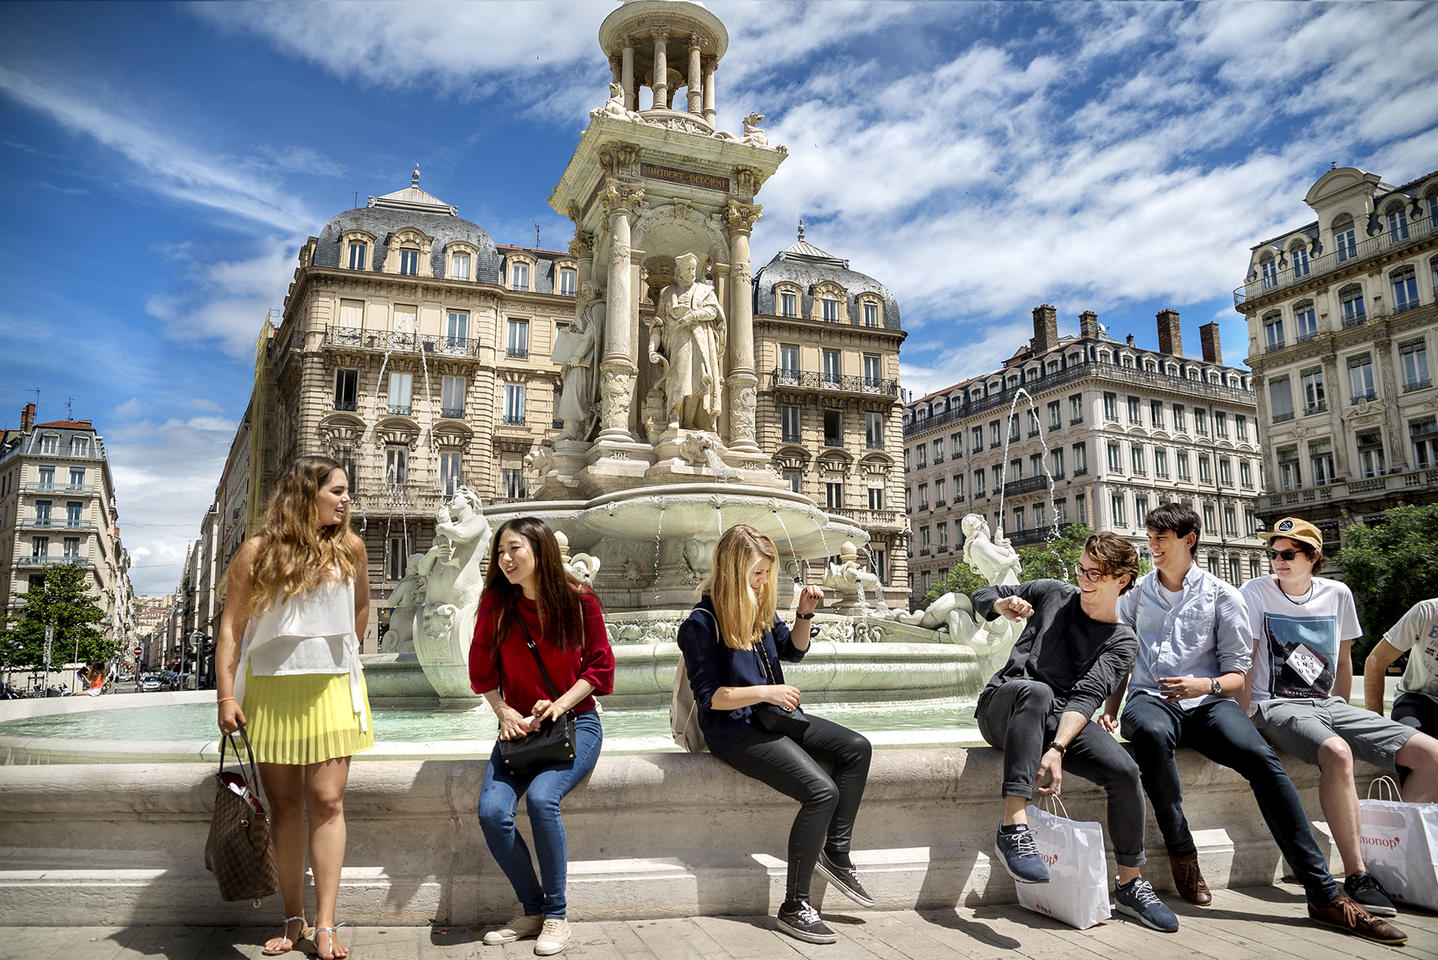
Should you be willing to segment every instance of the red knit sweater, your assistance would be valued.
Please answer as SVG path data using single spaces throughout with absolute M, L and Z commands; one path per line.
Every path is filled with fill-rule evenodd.
M 526 643 L 523 630 L 513 619 L 496 657 L 491 651 L 491 642 L 499 619 L 500 597 L 487 591 L 482 597 L 469 656 L 469 667 L 472 689 L 479 695 L 500 687 L 506 703 L 526 716 L 531 713 L 534 703 L 541 699 L 553 699 Z M 537 604 L 521 596 L 517 607 L 526 623 L 559 694 L 563 694 L 580 678 L 594 685 L 596 695 L 612 693 L 615 665 L 599 602 L 591 593 L 583 592 L 581 596 L 584 624 L 584 643 L 582 648 L 564 651 L 553 636 L 541 634 Z M 594 710 L 595 700 L 592 694 L 573 707 L 578 713 Z

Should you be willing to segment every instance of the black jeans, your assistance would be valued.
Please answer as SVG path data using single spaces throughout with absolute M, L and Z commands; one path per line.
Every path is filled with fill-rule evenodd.
M 1415 728 L 1421 732 L 1433 737 L 1438 737 L 1438 702 L 1421 693 L 1406 692 L 1395 698 L 1391 713 L 1391 719 Z
M 1060 714 L 1055 705 L 1053 690 L 1043 682 L 1027 679 L 1012 679 L 1001 685 L 979 701 L 976 713 L 979 729 L 988 743 L 1004 752 L 1003 796 L 1033 798 L 1034 783 L 1045 746 L 1057 731 Z M 1068 746 L 1061 768 L 1104 787 L 1107 797 L 1107 821 L 1117 864 L 1136 868 L 1145 862 L 1144 843 L 1145 814 L 1138 765 L 1112 737 L 1095 724 L 1087 724 Z
M 1121 716 L 1121 733 L 1131 742 L 1156 819 L 1170 853 L 1187 857 L 1197 851 L 1182 809 L 1182 797 L 1175 752 L 1180 745 L 1193 748 L 1212 761 L 1235 770 L 1248 781 L 1266 825 L 1292 870 L 1304 886 L 1309 903 L 1325 905 L 1340 893 L 1313 836 L 1310 825 L 1295 788 L 1277 756 L 1234 700 L 1223 698 L 1187 710 L 1152 695 L 1140 694 L 1129 697 Z
M 734 769 L 801 802 L 790 832 L 788 844 L 786 895 L 787 901 L 808 900 L 812 874 L 822 846 L 834 854 L 848 854 L 851 842 L 853 826 L 866 784 L 872 749 L 865 736 L 809 713 L 810 724 L 799 740 L 765 730 L 732 747 L 714 754 Z M 821 762 L 831 764 L 832 776 L 821 766 Z

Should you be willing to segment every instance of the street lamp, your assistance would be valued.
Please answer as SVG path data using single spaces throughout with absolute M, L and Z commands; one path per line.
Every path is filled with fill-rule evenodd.
M 200 652 L 208 638 L 208 635 L 198 630 L 193 630 L 189 636 L 189 644 L 195 655 L 194 659 L 192 672 L 195 678 L 195 688 L 199 690 L 198 669 Z

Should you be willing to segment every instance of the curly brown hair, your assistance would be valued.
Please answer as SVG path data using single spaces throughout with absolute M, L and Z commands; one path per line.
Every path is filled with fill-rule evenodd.
M 1084 545 L 1084 549 L 1098 564 L 1102 573 L 1116 578 L 1128 575 L 1128 582 L 1120 589 L 1120 595 L 1135 587 L 1140 574 L 1139 555 L 1133 544 L 1119 535 L 1110 531 L 1103 531 L 1089 536 Z
M 337 461 L 325 456 L 306 456 L 298 459 L 279 477 L 257 537 L 257 554 L 251 572 L 251 612 L 264 612 L 276 602 L 310 590 L 336 572 L 346 580 L 354 580 L 354 562 L 346 543 L 350 529 L 348 504 L 340 523 L 320 525 L 316 507 L 316 496 L 331 475 L 342 468 Z

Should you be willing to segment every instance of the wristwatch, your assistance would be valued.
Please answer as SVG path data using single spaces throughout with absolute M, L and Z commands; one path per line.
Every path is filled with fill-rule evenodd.
M 1216 677 L 1211 679 L 1211 693 L 1216 696 L 1221 695 L 1222 691 L 1220 679 Z

